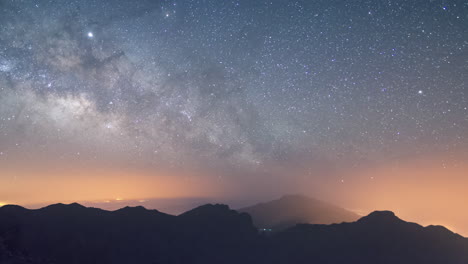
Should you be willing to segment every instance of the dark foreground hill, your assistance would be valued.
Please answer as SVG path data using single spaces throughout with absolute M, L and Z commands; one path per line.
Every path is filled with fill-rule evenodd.
M 275 256 L 273 263 L 373 263 L 386 264 L 445 263 L 457 264 L 468 263 L 468 240 L 452 232 L 441 226 L 433 226 L 423 227 L 417 224 L 403 221 L 389 211 L 377 211 L 360 219 L 356 222 L 330 225 L 299 225 L 279 234 L 269 242 L 271 248 L 282 248 Z
M 300 195 L 287 195 L 279 199 L 264 203 L 260 203 L 246 208 L 239 209 L 238 211 L 248 213 L 252 217 L 254 225 L 259 228 L 264 228 L 276 230 L 282 230 L 293 226 L 297 224 L 305 223 L 314 224 L 329 224 L 355 221 L 359 219 L 358 215 L 352 212 L 319 200 Z
M 301 225 L 267 236 L 257 232 L 248 214 L 235 212 L 224 205 L 204 205 L 178 216 L 173 216 L 140 207 L 127 207 L 113 212 L 92 208 L 87 208 L 77 204 L 66 205 L 58 204 L 35 210 L 30 210 L 17 206 L 5 206 L 0 209 L 0 263 L 36 264 L 43 263 L 69 264 L 78 263 L 110 263 L 114 264 L 125 263 L 154 264 L 223 263 L 374 263 L 429 264 L 433 263 L 462 264 L 468 263 L 468 240 L 442 227 L 422 227 L 416 224 L 402 221 L 390 212 L 375 212 L 355 222 L 330 225 Z

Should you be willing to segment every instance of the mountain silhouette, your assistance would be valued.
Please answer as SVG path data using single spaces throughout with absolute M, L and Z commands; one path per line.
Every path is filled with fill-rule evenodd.
M 167 215 L 156 210 L 148 210 L 142 207 L 127 207 L 114 211 L 107 211 L 95 208 L 87 208 L 77 204 L 56 204 L 36 210 L 30 210 L 17 206 L 5 206 L 0 209 L 0 240 L 3 250 L 0 254 L 0 263 L 8 263 L 13 260 L 17 263 L 221 263 L 238 263 L 239 257 L 248 256 L 239 250 L 249 246 L 248 241 L 254 241 L 258 233 L 251 223 L 250 216 L 231 210 L 226 205 L 205 205 L 178 216 Z M 222 259 L 232 254 L 229 260 Z M 25 262 L 18 262 L 18 258 Z M 238 243 L 244 246 L 237 247 Z
M 468 263 L 468 240 L 444 228 L 430 226 L 426 228 L 414 223 L 406 222 L 396 217 L 394 213 L 389 211 L 376 211 L 352 223 L 347 223 L 327 225 L 312 225 L 308 224 L 298 225 L 275 236 L 268 247 L 281 248 L 281 252 L 270 263 L 310 263 L 311 258 L 317 263 L 375 263 L 388 264 L 392 263 L 407 264 L 421 263 L 432 264 L 439 264 L 444 263 L 457 264 Z
M 107 211 L 95 208 L 87 208 L 78 204 L 56 204 L 41 209 L 31 210 L 12 205 L 0 207 L 0 264 L 89 263 L 111 264 L 130 263 L 167 264 L 200 263 L 245 263 L 249 264 L 268 263 L 323 263 L 332 264 L 336 263 L 357 264 L 376 263 L 431 264 L 435 263 L 462 264 L 468 263 L 468 240 L 441 226 L 433 226 L 423 227 L 417 224 L 403 221 L 389 211 L 374 212 L 354 222 L 328 225 L 312 224 L 300 224 L 285 230 L 266 235 L 255 228 L 249 215 L 232 210 L 226 205 L 204 205 L 177 216 L 168 215 L 155 210 L 148 210 L 143 207 L 127 207 L 114 211 Z
M 262 229 L 282 230 L 300 223 L 321 224 L 327 224 L 356 221 L 359 217 L 358 215 L 352 212 L 324 202 L 301 195 L 288 195 L 272 201 L 255 205 L 245 208 L 239 209 L 240 212 L 244 212 L 251 215 L 255 226 Z

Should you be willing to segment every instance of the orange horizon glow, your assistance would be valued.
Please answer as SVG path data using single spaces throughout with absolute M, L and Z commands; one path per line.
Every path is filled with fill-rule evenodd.
M 468 236 L 468 212 L 463 209 L 468 198 L 468 179 L 466 175 L 468 164 L 461 164 L 454 166 L 443 166 L 439 163 L 427 159 L 423 161 L 410 161 L 400 164 L 383 165 L 369 169 L 357 169 L 343 172 L 344 182 L 337 176 L 318 179 L 314 174 L 312 178 L 302 177 L 301 172 L 289 172 L 287 179 L 280 177 L 273 177 L 268 181 L 254 177 L 238 177 L 235 181 L 226 176 L 225 180 L 213 175 L 182 171 L 177 172 L 168 170 L 156 172 L 150 172 L 143 170 L 130 170 L 98 168 L 87 169 L 61 168 L 43 170 L 42 166 L 30 166 L 26 168 L 0 168 L 0 206 L 6 204 L 16 204 L 31 208 L 57 203 L 70 203 L 75 202 L 105 207 L 106 202 L 115 209 L 116 205 L 123 207 L 130 203 L 143 203 L 149 200 L 178 199 L 201 197 L 215 200 L 219 198 L 230 199 L 248 199 L 253 204 L 269 198 L 273 199 L 289 193 L 302 193 L 314 198 L 330 202 L 364 215 L 376 210 L 390 210 L 403 220 L 417 223 L 424 226 L 431 225 L 442 225 L 457 233 Z M 260 185 L 263 195 L 256 196 Z
M 210 193 L 214 194 L 216 189 L 208 182 L 199 178 L 195 175 L 189 175 L 182 177 L 162 172 L 156 173 L 151 173 L 139 171 L 110 171 L 97 169 L 91 170 L 70 170 L 65 174 L 62 170 L 42 172 L 32 169 L 33 173 L 29 170 L 17 170 L 13 172 L 1 172 L 5 177 L 0 178 L 0 201 L 5 204 L 16 204 L 24 206 L 29 206 L 39 204 L 56 203 L 122 201 L 131 200 L 164 199 L 192 196 L 205 196 Z

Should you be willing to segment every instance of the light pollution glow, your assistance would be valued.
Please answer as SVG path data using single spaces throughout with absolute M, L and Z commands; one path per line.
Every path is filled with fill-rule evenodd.
M 317 175 L 310 177 L 297 177 L 292 175 L 288 178 L 278 177 L 265 181 L 261 178 L 247 177 L 233 181 L 229 178 L 223 179 L 216 175 L 202 175 L 193 173 L 168 171 L 158 173 L 139 170 L 128 171 L 105 169 L 90 170 L 74 168 L 51 170 L 33 168 L 34 172 L 28 169 L 17 168 L 11 171 L 2 170 L 1 174 L 7 176 L 0 179 L 1 203 L 13 203 L 33 208 L 51 203 L 62 202 L 68 203 L 77 201 L 92 206 L 96 204 L 106 209 L 121 207 L 137 201 L 144 205 L 149 200 L 165 199 L 165 200 L 203 197 L 210 201 L 234 201 L 240 197 L 253 203 L 264 200 L 276 198 L 286 193 L 301 193 L 332 202 L 363 215 L 375 210 L 392 210 L 403 219 L 426 225 L 433 224 L 451 227 L 453 231 L 468 235 L 468 212 L 463 209 L 468 198 L 466 172 L 468 168 L 467 164 L 445 167 L 433 162 L 419 160 L 405 163 L 384 165 L 370 169 L 358 169 L 341 174 L 344 178 L 342 182 L 338 176 L 326 178 L 335 180 L 317 180 Z M 262 188 L 261 194 L 254 191 Z M 291 174 L 304 174 L 291 171 Z

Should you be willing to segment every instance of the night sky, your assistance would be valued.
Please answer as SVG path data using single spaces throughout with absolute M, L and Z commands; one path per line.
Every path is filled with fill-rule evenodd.
M 467 200 L 468 172 L 468 3 L 463 1 L 415 0 L 343 1 L 323 0 L 305 1 L 209 0 L 189 1 L 130 0 L 30 1 L 0 0 L 0 202 L 25 205 L 52 202 L 194 197 L 220 197 L 232 199 L 266 198 L 296 192 L 331 201 L 355 210 L 391 209 L 418 220 L 450 225 L 468 233 L 468 215 L 459 211 Z

